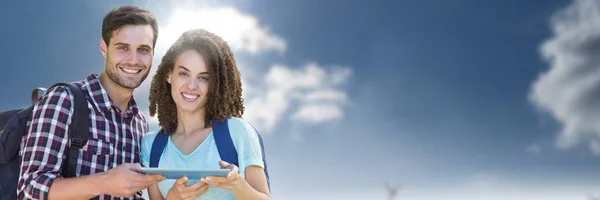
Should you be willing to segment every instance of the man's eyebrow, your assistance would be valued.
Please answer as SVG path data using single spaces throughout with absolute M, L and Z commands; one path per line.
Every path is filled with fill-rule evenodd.
M 152 50 L 152 47 L 148 45 L 141 45 L 142 48 L 147 48 L 151 50 Z
M 126 43 L 118 42 L 119 43 L 115 43 L 115 45 L 122 46 L 130 46 L 130 45 Z M 139 45 L 143 48 L 147 48 L 152 50 L 152 47 L 149 45 Z

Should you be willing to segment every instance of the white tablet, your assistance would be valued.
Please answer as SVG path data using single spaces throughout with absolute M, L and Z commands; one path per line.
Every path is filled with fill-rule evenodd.
M 227 176 L 231 169 L 214 169 L 210 170 L 202 169 L 191 169 L 169 168 L 141 168 L 140 173 L 147 174 L 159 174 L 164 176 L 168 179 L 178 179 L 186 175 L 190 179 L 200 179 L 207 176 Z

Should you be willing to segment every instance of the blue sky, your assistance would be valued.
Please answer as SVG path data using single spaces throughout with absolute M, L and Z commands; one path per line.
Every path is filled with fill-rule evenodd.
M 260 128 L 264 135 L 272 180 L 273 198 L 282 199 L 385 199 L 384 181 L 403 185 L 398 199 L 585 199 L 587 194 L 599 194 L 600 130 L 594 119 L 600 119 L 594 93 L 600 86 L 599 65 L 594 56 L 599 46 L 600 27 L 595 19 L 600 15 L 599 3 L 589 0 L 567 1 L 427 1 L 284 1 L 240 0 L 167 3 L 155 1 L 112 2 L 12 2 L 0 7 L 0 21 L 6 28 L 0 34 L 3 59 L 0 110 L 25 107 L 31 89 L 38 86 L 47 86 L 57 81 L 73 81 L 101 71 L 103 59 L 99 51 L 100 27 L 103 15 L 114 6 L 129 3 L 150 9 L 158 18 L 161 31 L 153 67 L 157 66 L 165 48 L 181 31 L 191 28 L 205 28 L 222 35 L 234 48 L 244 80 L 247 109 L 245 117 Z M 147 108 L 147 87 L 150 77 L 135 94 L 141 105 Z

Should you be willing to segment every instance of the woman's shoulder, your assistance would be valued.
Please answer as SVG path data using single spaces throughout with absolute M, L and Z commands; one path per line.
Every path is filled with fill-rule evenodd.
M 236 117 L 229 117 L 227 121 L 228 121 L 229 126 L 235 125 L 238 126 L 242 126 L 246 124 L 247 123 L 248 123 L 245 119 Z
M 232 136 L 232 138 L 246 139 L 250 137 L 254 137 L 256 135 L 256 131 L 253 125 L 250 124 L 247 120 L 240 118 L 234 117 L 230 117 L 228 120 L 228 127 Z
M 253 131 L 254 128 L 253 127 L 249 122 L 241 118 L 235 117 L 230 117 L 227 122 L 228 124 L 229 129 L 232 130 L 247 132 Z

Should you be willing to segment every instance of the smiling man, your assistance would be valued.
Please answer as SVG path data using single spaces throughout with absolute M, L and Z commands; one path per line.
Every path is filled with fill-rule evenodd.
M 99 75 L 91 74 L 84 80 L 75 83 L 85 94 L 89 116 L 88 141 L 80 151 L 74 177 L 66 178 L 63 173 L 69 150 L 69 127 L 74 111 L 74 99 L 73 92 L 64 87 L 56 87 L 49 90 L 36 104 L 33 110 L 32 118 L 27 127 L 27 136 L 23 138 L 22 160 L 17 192 L 18 199 L 114 199 L 118 197 L 125 197 L 129 199 L 142 199 L 140 191 L 165 178 L 161 176 L 143 175 L 136 172 L 141 168 L 139 156 L 141 135 L 148 131 L 147 119 L 137 106 L 132 93 L 146 79 L 152 64 L 153 49 L 158 35 L 158 27 L 155 17 L 148 11 L 132 6 L 124 6 L 112 10 L 105 17 L 102 24 L 102 38 L 100 42 L 101 52 L 105 59 L 103 71 Z

